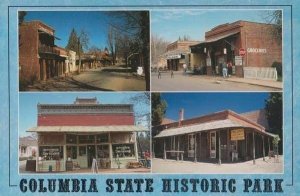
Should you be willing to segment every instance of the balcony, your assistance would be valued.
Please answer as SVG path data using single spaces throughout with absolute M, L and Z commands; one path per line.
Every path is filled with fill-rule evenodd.
M 40 52 L 38 53 L 44 53 L 53 54 L 60 55 L 60 51 L 56 49 L 55 48 L 55 47 L 44 45 L 39 45 L 38 51 Z

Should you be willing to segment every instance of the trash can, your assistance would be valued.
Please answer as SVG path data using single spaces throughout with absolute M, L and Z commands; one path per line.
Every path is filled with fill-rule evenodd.
M 49 172 L 52 172 L 52 165 L 49 165 L 49 169 L 48 167 Z

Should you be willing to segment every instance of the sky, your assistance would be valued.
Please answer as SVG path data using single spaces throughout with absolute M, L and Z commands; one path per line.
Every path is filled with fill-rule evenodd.
M 107 92 L 103 93 L 92 93 L 87 92 L 83 93 L 19 93 L 19 135 L 20 137 L 32 134 L 25 131 L 29 129 L 29 128 L 37 126 L 37 103 L 44 104 L 71 104 L 75 101 L 76 97 L 83 98 L 91 98 L 96 97 L 100 104 L 117 104 L 124 103 L 128 104 L 133 103 L 129 99 L 134 96 L 138 95 L 140 93 L 127 93 L 123 92 L 117 93 L 111 93 Z M 140 113 L 138 114 L 143 114 L 150 113 L 150 106 L 141 102 L 135 102 L 134 105 L 135 114 Z M 143 122 L 140 124 L 146 127 L 145 119 L 139 119 Z
M 25 21 L 39 20 L 51 27 L 55 30 L 55 34 L 60 40 L 56 39 L 55 44 L 64 48 L 67 44 L 69 36 L 73 28 L 75 29 L 78 35 L 82 30 L 88 33 L 90 46 L 95 46 L 103 50 L 107 44 L 106 40 L 109 24 L 112 20 L 112 16 L 110 16 L 107 12 L 91 11 L 32 11 L 28 11 L 25 17 Z
M 193 117 L 197 117 L 208 114 L 229 109 L 237 113 L 242 113 L 262 109 L 265 107 L 265 101 L 268 97 L 270 93 L 234 93 L 229 92 L 225 93 L 161 93 L 162 98 L 166 101 L 168 106 L 165 117 L 177 121 L 179 118 L 179 111 L 182 107 L 184 110 L 184 119 L 192 118 Z
M 151 12 L 151 33 L 157 35 L 165 39 L 166 41 L 173 42 L 177 40 L 179 36 L 187 35 L 190 36 L 191 40 L 204 41 L 205 32 L 211 30 L 212 28 L 222 24 L 234 22 L 240 20 L 245 20 L 255 22 L 266 22 L 263 16 L 266 12 L 266 10 L 226 10 L 211 10 L 207 9 L 199 10 L 181 10 L 176 9 L 172 10 L 159 10 Z

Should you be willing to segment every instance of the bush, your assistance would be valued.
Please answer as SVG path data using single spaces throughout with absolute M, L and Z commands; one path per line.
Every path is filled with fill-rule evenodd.
M 273 62 L 272 67 L 275 68 L 276 68 L 278 76 L 279 77 L 281 78 L 282 76 L 282 63 L 280 62 L 275 62 L 277 61 Z

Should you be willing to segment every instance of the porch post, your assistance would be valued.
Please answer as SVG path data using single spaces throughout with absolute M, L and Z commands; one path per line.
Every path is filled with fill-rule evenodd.
M 201 161 L 201 131 L 199 137 L 200 137 L 199 144 L 199 150 L 200 154 L 199 158 Z
M 270 145 L 269 136 L 268 139 L 268 155 L 270 152 Z
M 255 164 L 255 135 L 254 130 L 252 136 L 253 134 L 252 138 L 253 136 L 253 164 Z
M 37 133 L 37 142 L 38 140 L 37 145 L 36 160 L 36 172 L 40 171 L 39 170 L 39 155 L 40 157 L 39 152 L 39 133 Z
M 247 141 L 247 135 L 248 135 L 246 131 L 245 132 L 245 149 L 246 159 L 248 162 L 248 154 L 247 149 L 248 151 L 247 146 L 248 142 Z
M 219 152 L 219 162 L 218 162 L 221 166 L 221 148 L 220 139 L 220 135 L 221 131 L 220 130 L 218 136 L 218 140 L 219 146 L 218 144 L 219 148 L 218 150 Z
M 179 142 L 179 134 L 177 137 L 177 152 L 178 150 L 177 155 L 177 162 L 179 159 L 179 153 L 180 149 Z
M 195 133 L 194 144 L 194 162 L 197 162 L 197 150 L 196 152 L 197 146 L 197 133 Z
M 45 81 L 47 78 L 46 62 L 46 60 L 44 59 L 42 59 L 42 74 L 43 72 L 42 76 L 43 78 L 41 79 Z
M 264 136 L 262 136 L 263 144 L 263 161 L 265 161 L 265 149 L 264 140 Z
M 165 142 L 166 139 L 164 137 L 164 159 L 166 159 L 166 140 Z

